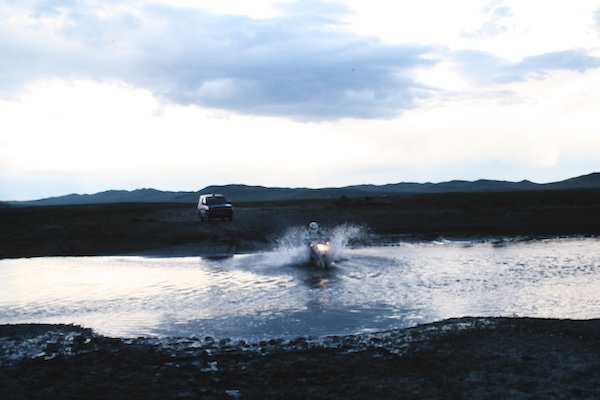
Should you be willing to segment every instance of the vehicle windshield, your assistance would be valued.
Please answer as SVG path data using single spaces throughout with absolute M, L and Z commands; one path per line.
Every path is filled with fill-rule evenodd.
M 215 205 L 228 203 L 224 197 L 209 197 L 208 199 L 207 197 L 206 203 L 209 205 Z

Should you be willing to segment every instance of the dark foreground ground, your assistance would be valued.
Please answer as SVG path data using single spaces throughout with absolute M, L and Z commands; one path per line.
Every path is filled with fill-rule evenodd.
M 401 330 L 355 336 L 331 337 L 319 340 L 299 339 L 288 341 L 273 340 L 257 343 L 219 341 L 212 338 L 194 339 L 115 339 L 98 336 L 87 330 L 71 326 L 32 325 L 0 326 L 0 398 L 5 399 L 599 399 L 600 392 L 600 320 L 577 321 L 501 318 L 462 318 Z
M 0 399 L 347 399 L 600 399 L 600 320 L 582 321 L 555 320 L 467 318 L 436 323 L 409 329 L 355 336 L 254 343 L 233 343 L 221 338 L 181 339 L 121 339 L 101 337 L 88 330 L 71 326 L 28 325 L 0 326 Z M 328 227 L 344 224 L 359 225 L 368 233 L 359 239 L 365 241 L 520 236 L 600 235 L 600 190 L 420 195 L 391 198 L 337 199 L 305 202 L 237 204 L 234 221 L 199 222 L 192 204 L 123 204 L 59 207 L 0 207 L 0 258 L 65 255 L 96 255 L 129 254 L 165 256 L 184 256 L 247 252 L 268 249 L 292 226 L 305 226 L 313 219 Z
M 600 235 L 600 190 L 551 191 L 499 193 L 458 193 L 417 195 L 397 197 L 348 199 L 344 198 L 328 200 L 246 204 L 235 204 L 235 216 L 233 221 L 200 222 L 196 216 L 194 204 L 120 204 L 73 206 L 25 207 L 0 207 L 0 258 L 63 255 L 99 255 L 132 254 L 185 256 L 218 253 L 252 252 L 270 247 L 292 226 L 306 226 L 312 219 L 328 227 L 344 224 L 358 225 L 371 235 L 361 239 L 378 241 L 383 238 L 421 239 L 514 236 Z

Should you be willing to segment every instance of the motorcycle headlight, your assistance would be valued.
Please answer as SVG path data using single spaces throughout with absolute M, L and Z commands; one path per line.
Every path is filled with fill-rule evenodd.
M 326 251 L 328 248 L 329 247 L 325 244 L 320 243 L 318 244 L 317 245 L 317 249 L 322 252 Z

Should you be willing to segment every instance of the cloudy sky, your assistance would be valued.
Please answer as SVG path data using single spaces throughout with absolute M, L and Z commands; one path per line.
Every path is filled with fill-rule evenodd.
M 161 190 L 194 191 L 209 185 L 237 183 L 289 187 L 337 187 L 355 184 L 490 179 L 516 181 L 553 182 L 600 170 L 600 5 L 597 1 L 485 0 L 430 0 L 391 2 L 386 0 L 298 1 L 252 0 L 97 0 L 2 0 L 0 8 L 0 200 L 22 200 L 114 189 L 156 188 Z

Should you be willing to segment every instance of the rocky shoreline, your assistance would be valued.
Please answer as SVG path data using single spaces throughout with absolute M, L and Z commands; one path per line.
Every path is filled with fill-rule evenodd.
M 511 318 L 458 318 L 410 328 L 383 332 L 321 338 L 274 339 L 255 343 L 212 338 L 150 338 L 124 339 L 103 337 L 81 327 L 61 325 L 0 325 L 0 398 L 11 399 L 84 398 L 91 399 L 276 399 L 370 399 L 374 398 L 439 399 L 494 399 L 498 398 L 593 399 L 600 393 L 600 380 L 596 377 L 600 364 L 600 320 L 570 320 Z

